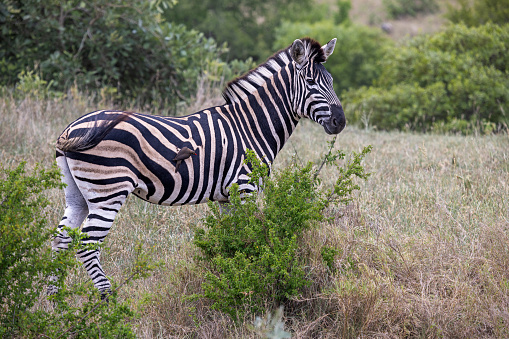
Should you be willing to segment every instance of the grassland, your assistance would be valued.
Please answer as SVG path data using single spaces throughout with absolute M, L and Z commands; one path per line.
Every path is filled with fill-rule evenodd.
M 333 220 L 308 233 L 304 239 L 311 264 L 308 271 L 313 283 L 297 298 L 285 305 L 284 328 L 296 338 L 387 338 L 410 337 L 435 338 L 509 338 L 509 136 L 505 134 L 485 136 L 428 135 L 360 130 L 349 125 L 337 139 L 335 147 L 347 152 L 358 151 L 366 145 L 373 145 L 373 152 L 366 158 L 365 166 L 372 175 L 349 206 L 330 209 L 328 213 Z M 192 259 L 196 249 L 191 242 L 194 228 L 209 211 L 206 205 L 169 208 L 151 205 L 131 197 L 121 211 L 105 243 L 102 259 L 106 273 L 116 281 L 121 281 L 134 260 L 136 243 L 141 242 L 162 265 L 151 277 L 128 286 L 121 291 L 122 298 L 128 299 L 141 316 L 136 321 L 138 335 L 142 338 L 258 338 L 250 328 L 255 315 L 247 316 L 243 323 L 235 324 L 227 316 L 211 310 L 206 301 L 188 301 L 184 296 L 199 292 L 202 279 L 200 268 Z M 38 162 L 48 167 L 54 160 L 54 141 L 67 124 L 88 111 L 112 106 L 104 99 L 97 105 L 90 97 L 70 91 L 65 98 L 53 99 L 24 98 L 15 100 L 8 94 L 0 98 L 0 158 L 3 166 L 13 166 L 23 159 L 32 167 Z M 303 161 L 318 161 L 325 152 L 330 139 L 319 126 L 303 121 L 275 162 L 276 169 L 286 166 L 294 155 Z M 48 193 L 52 203 L 48 211 L 51 226 L 57 225 L 65 205 L 62 191 L 52 191 Z M 320 248 L 325 245 L 339 250 L 332 271 L 321 261 Z M 333 170 L 327 169 L 322 172 L 324 186 L 334 177 Z M 84 281 L 88 280 L 84 269 L 71 280 Z M 200 99 L 197 105 L 207 106 L 208 101 Z M 267 311 L 274 311 L 277 305 L 267 305 Z

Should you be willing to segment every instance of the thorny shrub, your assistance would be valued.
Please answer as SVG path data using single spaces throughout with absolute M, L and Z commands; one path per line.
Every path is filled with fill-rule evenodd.
M 233 185 L 230 190 L 229 213 L 222 213 L 218 205 L 210 204 L 212 214 L 205 219 L 205 227 L 196 230 L 194 244 L 201 250 L 197 260 L 206 270 L 202 293 L 193 296 L 193 298 L 206 298 L 213 301 L 213 308 L 229 314 L 233 319 L 237 319 L 247 311 L 260 312 L 264 309 L 279 304 L 300 293 L 303 288 L 311 283 L 307 276 L 308 258 L 302 255 L 302 237 L 304 232 L 325 220 L 324 210 L 332 204 L 338 203 L 347 204 L 352 199 L 351 193 L 360 188 L 354 182 L 353 177 L 367 179 L 369 175 L 361 164 L 363 159 L 371 149 L 370 145 L 358 154 L 354 152 L 350 160 L 341 167 L 338 162 L 346 157 L 342 151 L 326 156 L 324 163 L 337 166 L 337 179 L 332 188 L 327 189 L 321 186 L 318 172 L 311 162 L 304 166 L 294 164 L 270 177 L 267 165 L 260 161 L 252 151 L 248 151 L 246 161 L 253 169 L 250 179 L 252 183 L 261 183 L 262 191 L 242 197 L 237 185 Z

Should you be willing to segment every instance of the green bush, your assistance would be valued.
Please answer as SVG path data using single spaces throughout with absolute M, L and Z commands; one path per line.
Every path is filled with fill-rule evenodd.
M 283 18 L 297 21 L 303 17 L 315 12 L 316 5 L 310 0 L 289 0 L 281 1 L 271 0 L 267 1 L 249 0 L 188 0 L 178 2 L 175 6 L 164 11 L 164 16 L 168 21 L 186 25 L 186 27 L 198 30 L 220 42 L 227 42 L 230 47 L 228 54 L 229 60 L 238 59 L 244 60 L 251 57 L 258 62 L 262 62 L 273 53 L 272 47 L 275 35 L 274 31 L 279 25 Z M 285 43 L 289 45 L 291 41 Z
M 388 15 L 392 18 L 398 18 L 406 16 L 415 16 L 421 13 L 434 13 L 438 11 L 439 7 L 436 0 L 382 0 L 383 4 Z
M 205 228 L 196 230 L 194 244 L 202 251 L 198 259 L 206 269 L 205 281 L 202 286 L 204 294 L 194 297 L 204 297 L 213 300 L 213 308 L 226 312 L 235 319 L 246 311 L 261 312 L 265 307 L 279 304 L 300 293 L 304 287 L 311 283 L 307 278 L 306 266 L 308 262 L 303 250 L 302 237 L 305 231 L 325 220 L 323 211 L 333 203 L 349 203 L 352 191 L 360 188 L 352 182 L 354 176 L 366 179 L 369 174 L 365 173 L 361 161 L 371 148 L 367 147 L 359 154 L 354 153 L 352 159 L 343 167 L 338 167 L 338 178 L 333 188 L 327 191 L 319 186 L 320 181 L 311 163 L 304 166 L 293 165 L 269 178 L 267 167 L 256 158 L 254 152 L 249 152 L 245 160 L 252 165 L 253 171 L 250 181 L 258 183 L 263 182 L 263 193 L 249 195 L 242 200 L 237 186 L 233 185 L 230 191 L 230 203 L 228 207 L 231 213 L 221 213 L 217 205 L 210 204 L 212 213 L 205 221 Z M 327 158 L 327 163 L 333 163 L 344 158 L 344 154 L 339 152 Z
M 180 101 L 188 100 L 195 92 L 197 83 L 203 71 L 214 69 L 220 77 L 228 73 L 228 65 L 220 60 L 220 56 L 228 51 L 225 45 L 220 46 L 197 31 L 187 29 L 183 26 L 165 22 L 160 15 L 161 7 L 170 7 L 173 1 L 130 1 L 124 0 L 113 3 L 103 0 L 82 1 L 76 0 L 41 2 L 37 0 L 1 2 L 0 7 L 0 21 L 2 25 L 0 32 L 0 85 L 12 86 L 19 82 L 18 75 L 24 72 L 37 71 L 41 78 L 47 82 L 51 90 L 65 91 L 74 84 L 81 89 L 94 90 L 113 87 L 123 100 L 135 100 L 140 104 L 167 103 L 173 105 Z M 219 62 L 223 67 L 210 67 Z M 240 71 L 247 70 L 248 65 Z
M 447 18 L 454 23 L 463 23 L 469 26 L 476 26 L 486 24 L 490 22 L 497 24 L 505 24 L 509 23 L 509 0 L 458 0 L 457 2 L 458 6 L 453 6 L 448 3 L 448 11 L 446 15 Z
M 12 170 L 1 169 L 0 186 L 0 323 L 0 337 L 3 337 L 17 330 L 21 330 L 31 322 L 26 317 L 27 310 L 32 306 L 46 283 L 45 278 L 39 274 L 50 270 L 52 261 L 49 249 L 43 250 L 52 232 L 46 226 L 47 220 L 41 211 L 48 205 L 48 201 L 42 193 L 45 189 L 61 187 L 59 170 L 53 169 L 48 171 L 38 168 L 32 176 L 25 175 L 25 163 L 21 163 L 16 169 Z
M 379 30 L 363 26 L 354 25 L 347 21 L 338 25 L 331 20 L 327 20 L 313 23 L 285 22 L 275 31 L 277 35 L 274 47 L 276 49 L 287 47 L 290 41 L 306 36 L 311 37 L 324 44 L 333 38 L 338 38 L 334 52 L 327 62 L 326 67 L 333 77 L 335 90 L 340 93 L 348 89 L 371 85 L 374 80 L 379 77 L 382 71 L 379 61 L 383 56 L 387 48 L 393 45 L 392 41 Z
M 62 188 L 59 169 L 55 166 L 48 170 L 36 168 L 32 174 L 26 174 L 24 161 L 12 170 L 0 168 L 0 338 L 15 338 L 48 337 L 52 338 L 73 337 L 78 333 L 82 337 L 135 338 L 131 326 L 127 321 L 134 315 L 126 303 L 120 303 L 117 299 L 118 288 L 114 288 L 108 303 L 99 301 L 98 292 L 91 283 L 81 284 L 74 284 L 68 287 L 64 284 L 65 278 L 74 270 L 83 268 L 75 256 L 75 252 L 81 245 L 80 240 L 84 235 L 78 230 L 68 230 L 73 240 L 69 250 L 56 253 L 52 253 L 49 241 L 56 229 L 47 227 L 47 220 L 45 210 L 49 203 L 43 191 L 52 188 Z M 39 306 L 34 306 L 44 295 L 49 276 L 56 274 L 58 278 L 55 284 L 60 287 L 60 291 L 50 298 L 54 306 L 54 311 L 47 311 Z M 141 254 L 127 281 L 143 276 L 152 268 L 151 263 Z M 141 253 L 140 246 L 137 253 Z
M 508 120 L 505 112 L 509 112 L 509 55 L 505 52 L 509 47 L 509 25 L 501 26 L 489 24 L 475 28 L 468 28 L 463 25 L 450 26 L 444 31 L 431 36 L 420 36 L 388 52 L 381 62 L 383 71 L 372 87 L 365 87 L 347 92 L 344 98 L 346 111 L 350 113 L 349 121 L 355 123 L 364 121 L 380 129 L 404 129 L 428 131 L 433 129 L 446 130 L 449 125 L 452 131 L 466 132 L 474 126 L 506 125 Z M 460 120 L 466 123 L 457 124 Z

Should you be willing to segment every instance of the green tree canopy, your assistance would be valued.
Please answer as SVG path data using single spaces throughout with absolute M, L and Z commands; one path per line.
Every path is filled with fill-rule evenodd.
M 229 54 L 230 59 L 244 59 L 251 57 L 259 61 L 263 61 L 274 52 L 272 48 L 274 41 L 274 31 L 284 18 L 291 20 L 307 15 L 313 10 L 311 0 L 286 0 L 280 1 L 272 0 L 268 1 L 248 0 L 188 0 L 180 1 L 172 8 L 163 12 L 168 21 L 186 25 L 189 28 L 198 30 L 220 42 L 227 42 L 230 47 Z
M 17 82 L 18 75 L 23 71 L 37 69 L 45 80 L 51 83 L 53 89 L 64 90 L 75 83 L 82 88 L 90 89 L 113 88 L 124 98 L 137 100 L 142 103 L 156 100 L 174 103 L 188 98 L 193 94 L 201 72 L 211 64 L 221 63 L 219 56 L 227 50 L 197 31 L 166 22 L 160 13 L 172 5 L 173 0 L 136 1 L 122 0 L 112 2 L 104 0 L 68 0 L 64 1 L 13 0 L 0 3 L 0 85 L 11 85 Z

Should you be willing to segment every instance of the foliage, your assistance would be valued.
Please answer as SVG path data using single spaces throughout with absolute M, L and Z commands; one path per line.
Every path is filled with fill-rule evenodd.
M 448 11 L 446 16 L 452 23 L 463 23 L 468 26 L 476 26 L 486 24 L 489 22 L 496 24 L 505 24 L 509 23 L 509 0 L 474 0 L 473 2 L 470 0 L 458 0 L 457 2 L 458 6 L 453 6 L 448 3 Z
M 54 81 L 47 81 L 43 79 L 37 74 L 32 71 L 27 72 L 23 71 L 18 75 L 18 82 L 16 88 L 15 95 L 21 98 L 31 97 L 35 99 L 42 100 L 51 96 L 58 95 L 56 92 L 51 90 L 51 87 Z
M 421 13 L 434 13 L 438 11 L 439 7 L 436 0 L 382 0 L 383 4 L 388 15 L 392 18 L 398 18 L 406 16 L 415 16 Z
M 468 28 L 463 25 L 450 26 L 444 31 L 431 36 L 418 36 L 402 46 L 392 49 L 382 60 L 383 71 L 373 86 L 350 91 L 344 96 L 348 111 L 353 114 L 349 121 L 359 122 L 367 115 L 370 124 L 380 129 L 406 129 L 427 131 L 434 129 L 457 131 L 465 133 L 474 126 L 484 126 L 503 125 L 507 123 L 506 113 L 509 109 L 509 79 L 507 75 L 509 68 L 509 57 L 505 51 L 509 48 L 509 25 L 501 26 L 489 24 L 475 28 Z
M 36 71 L 52 90 L 64 91 L 75 84 L 82 89 L 94 89 L 113 88 L 123 99 L 135 99 L 139 103 L 166 102 L 170 104 L 185 100 L 194 94 L 197 82 L 203 71 L 211 68 L 211 64 L 221 63 L 221 68 L 213 67 L 218 73 L 229 67 L 218 58 L 227 51 L 226 45 L 220 46 L 197 31 L 166 22 L 162 19 L 160 12 L 174 3 L 170 0 L 146 1 L 131 1 L 123 0 L 113 3 L 102 0 L 81 1 L 75 0 L 41 2 L 37 0 L 24 1 L 8 1 L 0 4 L 0 21 L 2 25 L 0 44 L 0 85 L 12 85 L 19 82 L 18 73 Z
M 61 187 L 59 171 L 54 168 L 48 171 L 38 168 L 32 176 L 25 175 L 25 163 L 20 163 L 16 169 L 12 170 L 1 169 L 1 174 L 4 178 L 0 181 L 0 307 L 0 336 L 2 337 L 14 329 L 20 329 L 30 322 L 23 315 L 34 303 L 44 284 L 43 278 L 38 274 L 51 268 L 50 252 L 40 249 L 45 245 L 51 234 L 50 230 L 45 229 L 46 219 L 41 212 L 47 205 L 48 201 L 42 193 L 45 189 Z
M 105 337 L 134 338 L 130 324 L 125 322 L 134 315 L 126 303 L 120 303 L 117 299 L 118 288 L 114 289 L 112 295 L 108 298 L 109 303 L 98 301 L 98 291 L 90 284 L 75 284 L 67 288 L 64 282 L 71 271 L 81 266 L 75 256 L 75 251 L 82 246 L 80 240 L 84 235 L 78 230 L 67 229 L 73 240 L 69 251 L 51 252 L 48 239 L 55 233 L 54 229 L 46 227 L 47 219 L 44 211 L 49 202 L 43 191 L 52 188 L 62 188 L 59 169 L 55 166 L 48 170 L 36 168 L 33 174 L 26 174 L 24 161 L 13 170 L 1 169 L 0 194 L 0 307 L 0 337 L 7 338 L 44 336 L 53 338 L 68 337 L 77 333 L 86 337 Z M 42 297 L 49 276 L 56 274 L 58 278 L 56 284 L 61 290 L 51 298 L 55 309 L 51 313 L 33 305 Z M 146 275 L 154 267 L 144 256 L 140 255 L 127 281 Z M 81 297 L 81 306 L 72 301 Z
M 205 33 L 208 37 L 212 37 L 219 42 L 227 42 L 230 47 L 229 54 L 229 59 L 244 59 L 251 57 L 260 62 L 264 60 L 273 53 L 272 48 L 274 40 L 274 29 L 278 27 L 283 17 L 294 21 L 304 13 L 308 14 L 314 11 L 314 3 L 310 0 L 261 1 L 255 0 L 243 0 L 239 1 L 225 0 L 190 0 L 186 1 L 180 1 L 172 8 L 164 12 L 164 16 L 170 21 L 182 24 Z M 291 41 L 285 43 L 289 45 Z
M 392 46 L 392 41 L 385 36 L 377 29 L 351 24 L 347 21 L 337 26 L 332 20 L 326 20 L 313 23 L 284 22 L 276 31 L 275 49 L 286 47 L 297 38 L 308 36 L 313 38 L 324 44 L 333 38 L 338 38 L 335 50 L 325 65 L 333 77 L 335 90 L 340 93 L 350 88 L 356 88 L 362 86 L 369 86 L 380 75 L 382 70 L 379 61 L 382 57 L 387 46 Z
M 252 151 L 248 151 L 246 161 L 251 164 L 253 171 L 250 181 L 254 183 L 263 182 L 263 193 L 248 195 L 243 200 L 236 184 L 230 188 L 230 202 L 227 208 L 233 213 L 221 213 L 218 206 L 210 203 L 212 214 L 205 219 L 205 228 L 196 230 L 194 243 L 201 251 L 199 258 L 207 270 L 203 286 L 203 294 L 197 297 L 206 297 L 213 301 L 213 308 L 223 311 L 235 318 L 249 308 L 258 313 L 268 304 L 279 304 L 300 293 L 301 289 L 311 283 L 306 276 L 307 257 L 303 255 L 302 234 L 324 219 L 323 210 L 332 203 L 342 203 L 347 204 L 350 200 L 352 191 L 360 188 L 351 180 L 356 176 L 365 180 L 369 174 L 365 173 L 361 161 L 372 148 L 366 147 L 360 154 L 354 153 L 352 159 L 343 167 L 339 167 L 338 161 L 344 159 L 344 153 L 339 152 L 326 158 L 326 162 L 338 166 L 338 178 L 333 188 L 328 191 L 319 187 L 320 181 L 310 162 L 305 166 L 292 165 L 269 178 L 267 166 L 261 162 Z
M 337 4 L 338 8 L 338 12 L 335 14 L 334 18 L 334 22 L 337 24 L 341 24 L 346 23 L 350 21 L 349 16 L 349 15 L 351 8 L 351 0 L 337 0 L 336 4 Z

